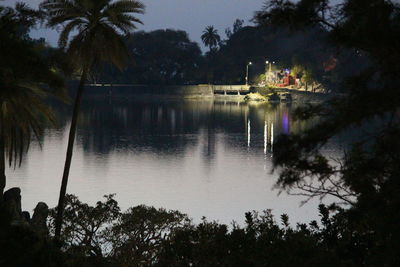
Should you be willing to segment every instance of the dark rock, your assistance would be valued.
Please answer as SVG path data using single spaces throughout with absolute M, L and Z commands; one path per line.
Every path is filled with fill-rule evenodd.
M 12 188 L 3 193 L 5 194 L 3 196 L 5 210 L 7 211 L 10 216 L 12 222 L 16 221 L 20 221 L 22 220 L 21 199 L 21 192 L 20 188 Z
M 10 223 L 15 226 L 20 226 L 27 227 L 31 226 L 33 230 L 43 234 L 48 234 L 48 229 L 46 224 L 49 211 L 48 205 L 40 201 L 35 208 L 32 218 L 30 218 L 30 214 L 26 211 L 22 212 L 21 207 L 21 192 L 20 188 L 11 188 L 4 193 L 3 198 L 3 206 L 5 210 L 8 214 L 11 221 Z
M 33 229 L 39 232 L 44 234 L 48 234 L 48 230 L 46 222 L 47 222 L 47 218 L 49 213 L 49 209 L 46 203 L 42 202 L 39 202 L 35 208 L 34 211 L 31 221 L 31 225 Z
M 27 211 L 23 211 L 22 213 L 22 217 L 26 222 L 30 222 L 31 218 L 30 217 L 30 213 Z

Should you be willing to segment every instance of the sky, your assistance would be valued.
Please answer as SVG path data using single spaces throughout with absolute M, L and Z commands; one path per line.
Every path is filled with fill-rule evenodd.
M 175 29 L 184 30 L 189 33 L 189 38 L 201 44 L 200 36 L 206 26 L 211 25 L 218 29 L 220 35 L 224 38 L 225 34 L 224 32 L 227 27 L 232 27 L 233 22 L 238 18 L 244 20 L 246 25 L 253 24 L 249 21 L 253 16 L 254 12 L 261 8 L 265 0 L 141 0 L 146 6 L 146 14 L 137 16 L 144 22 L 144 25 L 139 25 L 137 30 L 143 30 L 148 31 L 158 29 Z M 39 29 L 32 32 L 32 36 L 36 38 L 40 37 L 44 37 L 50 44 L 55 46 L 57 42 L 57 32 L 45 29 Z M 21 0 L 32 7 L 37 7 L 41 0 Z M 13 5 L 18 1 L 12 0 L 5 0 L 2 4 L 9 5 Z

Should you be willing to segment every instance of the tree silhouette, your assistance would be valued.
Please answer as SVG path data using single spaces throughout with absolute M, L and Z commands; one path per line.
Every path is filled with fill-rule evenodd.
M 100 82 L 105 83 L 153 84 L 183 84 L 196 82 L 202 58 L 202 54 L 198 44 L 190 40 L 186 32 L 168 29 L 164 30 L 159 30 L 148 32 L 138 31 L 124 39 L 128 49 L 131 53 L 134 61 L 129 62 L 123 72 L 119 72 L 116 68 L 107 64 L 99 68 L 98 74 Z
M 325 0 L 310 1 L 304 0 L 298 2 L 274 0 L 267 3 L 262 11 L 257 13 L 255 20 L 261 27 L 285 26 L 295 30 L 313 27 L 327 30 L 327 37 L 339 53 L 344 47 L 352 50 L 359 56 L 366 56 L 372 63 L 345 79 L 343 93 L 319 105 L 311 105 L 297 110 L 296 117 L 300 119 L 309 119 L 317 116 L 321 119 L 317 125 L 298 135 L 281 136 L 275 146 L 274 164 L 282 169 L 277 185 L 290 191 L 300 189 L 299 193 L 311 198 L 332 195 L 347 203 L 349 208 L 339 214 L 348 222 L 346 230 L 354 236 L 362 236 L 366 242 L 357 246 L 366 266 L 379 262 L 386 265 L 396 265 L 400 260 L 398 255 L 400 232 L 396 224 L 400 219 L 400 178 L 400 170 L 398 162 L 400 158 L 400 143 L 398 137 L 400 133 L 400 123 L 398 112 L 400 105 L 399 91 L 400 53 L 397 48 L 400 44 L 400 5 L 394 1 L 372 0 L 347 0 L 335 6 L 329 6 Z M 333 138 L 345 132 L 357 136 L 356 140 L 347 145 L 342 157 L 333 161 L 322 152 L 322 148 Z
M 237 33 L 239 30 L 243 28 L 243 26 L 244 20 L 236 19 L 233 25 L 233 33 Z
M 218 44 L 221 39 L 219 35 L 218 36 L 218 31 L 212 26 L 207 26 L 203 32 L 203 33 L 201 36 L 201 38 L 204 44 L 209 47 L 210 51 L 212 51 Z
M 58 213 L 56 223 L 55 239 L 59 239 L 62 223 L 64 202 L 73 152 L 73 147 L 76 131 L 78 116 L 85 83 L 89 73 L 95 65 L 102 61 L 109 62 L 122 69 L 128 58 L 128 53 L 122 38 L 126 34 L 136 28 L 136 23 L 142 23 L 139 19 L 133 16 L 134 13 L 144 14 L 144 6 L 141 2 L 134 0 L 120 0 L 114 2 L 110 0 L 46 0 L 41 3 L 40 7 L 44 10 L 48 18 L 48 26 L 54 27 L 62 24 L 63 28 L 59 37 L 59 47 L 66 51 L 69 58 L 80 71 L 80 80 L 75 99 L 69 136 L 67 152 L 58 205 Z M 78 33 L 70 39 L 70 35 L 75 31 Z
M 32 138 L 40 139 L 40 135 L 46 123 L 55 121 L 50 108 L 44 102 L 45 98 L 52 93 L 50 89 L 60 89 L 63 85 L 62 79 L 50 68 L 54 67 L 41 54 L 43 47 L 29 38 L 28 33 L 31 27 L 35 24 L 39 14 L 37 11 L 28 8 L 22 4 L 17 4 L 15 9 L 7 7 L 0 7 L 0 34 L 1 38 L 0 47 L 0 149 L 0 203 L 6 183 L 5 169 L 7 157 L 9 165 L 17 165 L 21 163 L 23 154 L 28 148 Z M 50 85 L 50 88 L 46 89 L 45 84 Z

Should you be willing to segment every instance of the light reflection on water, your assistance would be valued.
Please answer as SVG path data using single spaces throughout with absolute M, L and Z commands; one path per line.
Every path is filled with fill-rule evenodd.
M 235 102 L 193 101 L 175 101 L 161 102 L 92 100 L 83 105 L 67 192 L 77 195 L 83 201 L 93 204 L 105 194 L 116 193 L 116 197 L 122 209 L 141 204 L 180 210 L 188 214 L 197 221 L 203 216 L 228 224 L 233 220 L 243 223 L 245 211 L 271 209 L 278 215 L 285 213 L 292 217 L 292 221 L 308 221 L 316 218 L 317 200 L 299 208 L 301 198 L 282 194 L 277 197 L 278 191 L 272 189 L 278 174 L 271 174 L 273 141 L 280 133 L 299 132 L 307 127 L 306 122 L 293 122 L 290 117 L 291 107 L 284 104 L 273 106 L 266 104 L 248 104 Z M 23 208 L 31 211 L 38 201 L 44 201 L 52 207 L 56 205 L 66 149 L 68 122 L 70 111 L 64 107 L 58 107 L 61 128 L 47 130 L 41 150 L 37 144 L 33 144 L 21 168 L 8 171 L 8 188 L 17 186 L 22 188 Z

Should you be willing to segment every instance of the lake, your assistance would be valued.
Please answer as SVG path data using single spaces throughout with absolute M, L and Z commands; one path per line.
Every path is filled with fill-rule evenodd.
M 244 213 L 253 210 L 260 211 L 271 208 L 276 216 L 286 212 L 291 218 L 291 222 L 306 222 L 317 218 L 317 206 L 320 200 L 314 200 L 300 207 L 301 197 L 291 196 L 273 189 L 278 173 L 271 174 L 273 151 L 272 141 L 281 133 L 295 133 L 303 131 L 309 126 L 306 122 L 294 122 L 291 117 L 293 106 L 285 104 L 248 104 L 244 102 L 216 100 L 146 101 L 99 99 L 86 99 L 82 108 L 67 192 L 77 195 L 82 201 L 93 204 L 105 194 L 114 193 L 123 211 L 129 207 L 142 204 L 178 210 L 187 214 L 197 222 L 204 216 L 211 220 L 216 220 L 222 223 L 229 223 L 234 220 L 240 224 L 244 222 Z M 33 143 L 20 168 L 7 170 L 7 188 L 20 187 L 22 191 L 22 204 L 24 210 L 32 211 L 38 201 L 44 201 L 52 208 L 57 203 L 66 149 L 71 107 L 59 106 L 55 108 L 59 121 L 58 127 L 46 130 L 40 146 L 38 142 Z M 337 149 L 333 145 L 327 152 L 335 154 Z

